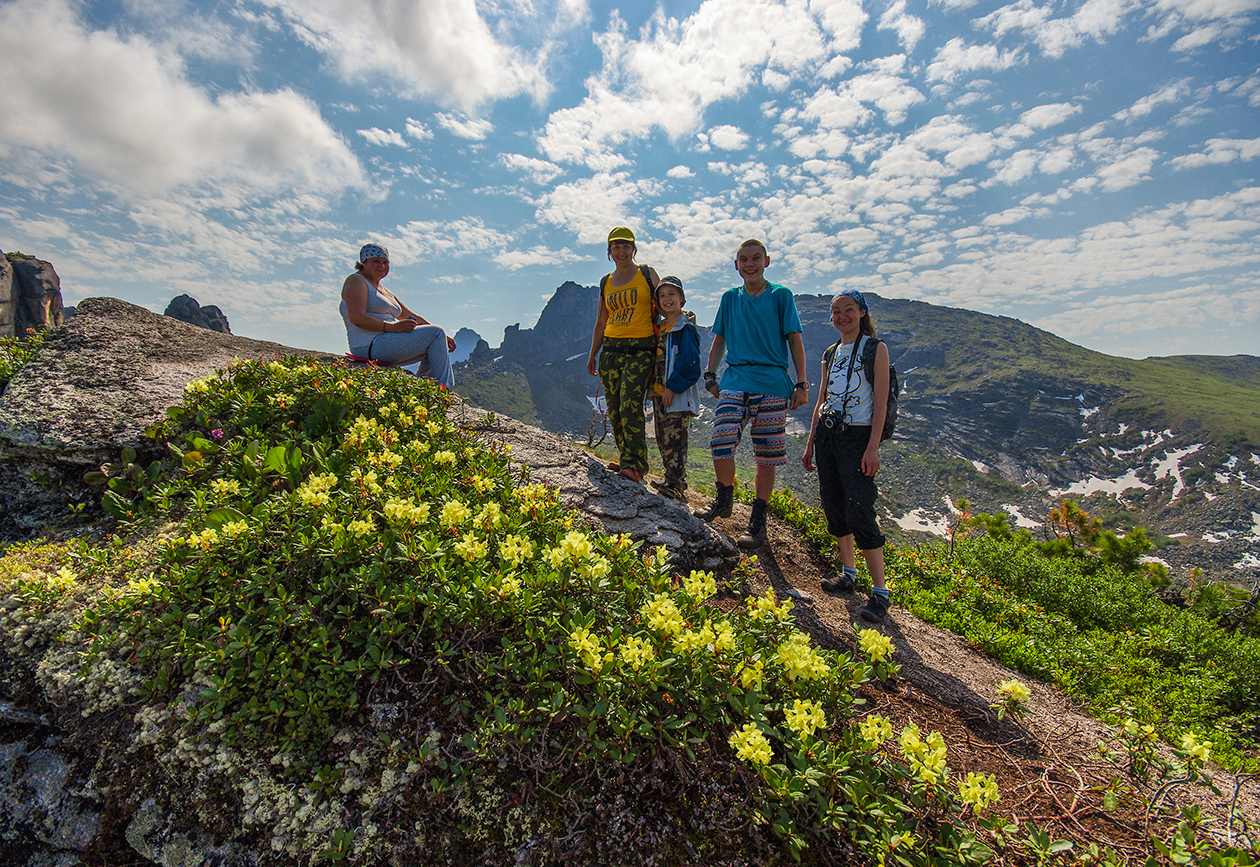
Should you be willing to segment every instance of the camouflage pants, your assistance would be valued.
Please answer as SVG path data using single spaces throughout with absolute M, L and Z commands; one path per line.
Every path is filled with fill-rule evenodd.
M 667 412 L 659 396 L 653 398 L 655 436 L 664 467 L 664 476 L 667 484 L 681 491 L 687 490 L 686 473 L 689 425 L 693 414 L 689 412 Z
M 619 461 L 622 468 L 632 470 L 645 475 L 648 469 L 644 400 L 650 384 L 654 365 L 653 337 L 643 338 L 605 338 L 599 362 L 599 374 L 604 388 L 608 415 L 619 453 Z

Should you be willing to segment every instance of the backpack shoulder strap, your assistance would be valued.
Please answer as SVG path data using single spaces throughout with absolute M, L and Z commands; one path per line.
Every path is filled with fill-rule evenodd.
M 874 386 L 874 364 L 878 346 L 882 342 L 879 338 L 868 336 L 863 347 L 862 356 L 862 362 L 868 383 Z

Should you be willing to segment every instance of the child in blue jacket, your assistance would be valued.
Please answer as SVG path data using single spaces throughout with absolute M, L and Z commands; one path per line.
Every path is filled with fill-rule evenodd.
M 684 492 L 687 488 L 686 473 L 689 423 L 700 404 L 698 381 L 701 373 L 699 334 L 691 319 L 682 313 L 685 297 L 681 282 L 677 277 L 667 276 L 661 280 L 657 288 L 657 305 L 663 319 L 660 325 L 661 345 L 664 355 L 663 383 L 658 394 L 653 397 L 655 437 L 664 467 L 665 482 L 652 482 L 661 495 L 684 501 Z

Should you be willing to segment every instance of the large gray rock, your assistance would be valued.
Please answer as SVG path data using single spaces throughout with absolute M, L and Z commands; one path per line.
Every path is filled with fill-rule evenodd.
M 145 429 L 164 417 L 166 408 L 179 402 L 188 383 L 227 367 L 234 358 L 264 358 L 317 353 L 198 328 L 113 298 L 93 298 L 82 301 L 69 324 L 50 330 L 43 347 L 8 384 L 0 398 L 0 491 L 4 492 L 5 508 L 0 511 L 0 540 L 22 539 L 38 533 L 42 525 L 65 518 L 68 504 L 99 501 L 99 489 L 87 489 L 81 480 L 84 472 L 116 459 L 123 447 L 141 445 Z
M 0 260 L 0 336 L 21 336 L 30 328 L 40 329 L 62 325 L 63 309 L 59 278 L 50 262 L 18 254 L 5 254 Z
M 187 294 L 182 294 L 172 300 L 163 315 L 200 327 L 226 334 L 231 334 L 230 328 L 227 317 L 218 307 L 213 305 L 201 306 L 197 301 Z
M 50 855 L 77 853 L 86 851 L 101 831 L 101 815 L 91 788 L 63 754 L 53 750 L 41 748 L 32 750 L 21 741 L 0 745 L 0 843 L 21 841 L 42 843 Z

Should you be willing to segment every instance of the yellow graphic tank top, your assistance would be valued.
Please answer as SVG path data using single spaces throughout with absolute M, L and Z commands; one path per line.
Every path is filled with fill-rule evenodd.
M 651 289 L 640 268 L 629 283 L 623 286 L 614 286 L 611 281 L 611 273 L 605 284 L 603 299 L 609 313 L 604 333 L 606 337 L 623 338 L 640 338 L 653 336 Z

